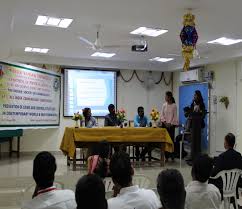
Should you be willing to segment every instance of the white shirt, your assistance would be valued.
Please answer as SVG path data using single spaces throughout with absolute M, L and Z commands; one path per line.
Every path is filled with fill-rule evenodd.
M 217 187 L 212 184 L 208 184 L 207 182 L 203 183 L 202 183 L 198 181 L 191 181 L 187 186 L 185 189 L 186 189 L 186 199 L 185 208 L 188 209 L 219 209 L 221 204 L 221 195 Z
M 23 209 L 76 209 L 75 195 L 73 191 L 69 190 L 60 190 L 56 189 L 58 190 L 54 190 L 44 193 L 38 195 L 28 202 L 21 208 Z
M 124 188 L 121 189 L 120 192 L 117 197 L 112 198 L 108 200 L 108 209 L 156 209 L 161 208 L 161 204 L 155 193 L 151 190 L 144 189 L 140 189 L 136 184 L 136 186 L 132 186 Z

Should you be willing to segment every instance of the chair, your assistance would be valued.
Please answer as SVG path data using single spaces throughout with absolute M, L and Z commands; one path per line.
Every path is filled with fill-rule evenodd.
M 134 176 L 133 177 L 133 184 L 136 185 L 137 185 L 141 188 L 145 188 L 145 189 L 149 188 L 151 184 L 151 180 L 147 177 L 143 175 L 136 175 Z
M 181 139 L 179 148 L 180 154 L 180 169 L 181 169 L 182 155 L 182 147 L 184 143 L 185 134 L 186 135 L 190 135 L 191 133 L 192 132 L 185 131 L 185 128 L 182 132 L 181 130 L 182 137 L 182 141 Z M 184 125 L 181 126 L 184 128 Z
M 141 188 L 146 188 L 146 189 L 150 187 L 151 183 L 151 180 L 147 177 L 143 175 L 136 175 L 134 176 L 133 177 L 133 183 L 134 185 L 138 185 Z M 114 184 L 111 178 L 106 178 L 103 180 L 104 186 L 105 184 L 105 189 L 106 193 L 114 190 L 113 189 Z
M 105 191 L 108 192 L 113 191 L 113 188 L 114 184 L 111 178 L 105 178 L 103 181 L 103 182 L 105 186 Z
M 242 170 L 238 169 L 230 169 L 232 170 L 227 170 L 221 171 L 214 177 L 209 177 L 212 179 L 216 179 L 220 177 L 222 178 L 223 186 L 223 193 L 224 205 L 224 209 L 229 209 L 230 207 L 230 198 L 234 196 L 236 209 L 238 209 L 238 204 L 236 194 L 236 188 L 238 180 L 242 173 Z

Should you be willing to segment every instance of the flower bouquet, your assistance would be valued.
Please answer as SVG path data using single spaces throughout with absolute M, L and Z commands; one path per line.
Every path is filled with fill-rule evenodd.
M 76 122 L 75 127 L 78 128 L 79 127 L 78 120 L 82 121 L 83 120 L 83 116 L 78 112 L 76 114 L 75 112 L 72 118 L 72 120 L 74 120 Z
M 121 108 L 121 109 L 117 111 L 116 115 L 118 120 L 122 123 L 125 121 L 126 121 L 126 114 L 125 110 Z M 121 125 L 122 127 L 122 124 Z
M 159 113 L 156 108 L 153 108 L 150 114 L 151 118 L 152 121 L 153 119 L 155 127 L 157 126 L 157 123 L 156 122 L 159 118 Z

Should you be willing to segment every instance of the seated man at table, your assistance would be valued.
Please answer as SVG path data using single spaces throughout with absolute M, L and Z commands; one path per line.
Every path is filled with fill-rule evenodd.
M 112 104 L 111 104 L 108 106 L 109 114 L 105 116 L 104 126 L 117 126 L 121 125 L 121 121 L 117 118 L 115 110 L 115 106 Z
M 105 116 L 104 125 L 105 126 L 120 126 L 121 124 L 121 122 L 117 117 L 115 110 L 115 106 L 112 104 L 111 104 L 108 106 L 109 114 Z M 115 153 L 116 152 L 118 152 L 120 150 L 120 146 L 114 146 Z M 126 146 L 121 145 L 121 149 L 125 151 L 126 151 Z
M 139 113 L 135 116 L 134 121 L 134 127 L 145 127 L 149 126 L 149 121 L 148 117 L 144 115 L 144 108 L 141 106 L 139 106 L 137 110 L 138 112 Z M 139 157 L 140 157 L 144 160 L 145 155 L 150 148 L 148 147 L 146 147 L 142 152 L 140 156 L 140 149 L 139 151 L 140 147 L 139 146 L 135 146 L 135 150 L 136 160 L 139 161 Z
M 33 177 L 36 183 L 36 187 L 32 198 L 34 198 L 22 206 L 22 209 L 46 209 L 52 208 L 71 209 L 76 209 L 75 195 L 73 191 L 69 190 L 64 190 L 58 189 L 53 185 L 55 176 L 56 168 L 57 168 L 56 163 L 55 157 L 49 152 L 45 151 L 41 152 L 35 157 L 33 165 Z
M 110 162 L 110 170 L 112 178 L 114 185 L 114 197 L 108 200 L 108 209 L 146 209 L 158 209 L 162 206 L 156 195 L 152 190 L 140 188 L 138 185 L 133 185 L 132 178 L 134 174 L 134 170 L 131 164 L 130 159 L 128 154 L 123 152 L 118 152 L 113 155 Z

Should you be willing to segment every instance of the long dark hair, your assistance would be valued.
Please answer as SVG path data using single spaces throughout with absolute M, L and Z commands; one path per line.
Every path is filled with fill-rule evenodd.
M 171 91 L 167 91 L 166 94 L 167 97 L 170 98 L 172 104 L 175 103 L 175 100 Z
M 198 99 L 198 101 L 193 100 L 197 103 L 198 102 L 197 106 L 198 105 L 200 105 L 204 104 L 203 98 L 200 90 L 196 90 L 195 93 L 197 95 Z

